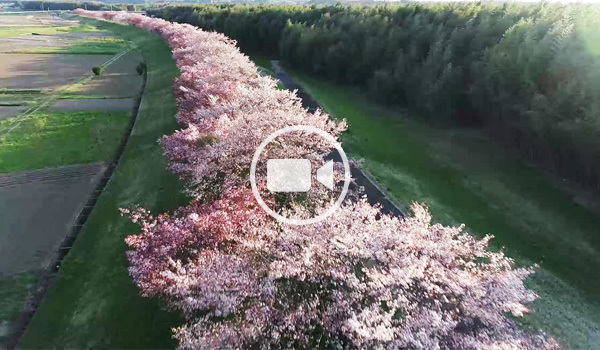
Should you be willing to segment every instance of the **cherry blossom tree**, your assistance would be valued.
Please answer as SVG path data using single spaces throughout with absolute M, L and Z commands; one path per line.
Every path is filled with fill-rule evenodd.
M 307 112 L 293 92 L 277 90 L 274 79 L 259 75 L 255 66 L 227 37 L 190 26 L 123 12 L 95 12 L 76 10 L 80 15 L 135 25 L 160 34 L 173 50 L 173 57 L 181 73 L 173 85 L 178 105 L 177 119 L 183 128 L 160 139 L 170 166 L 196 192 L 196 200 L 174 212 L 154 216 L 142 208 L 124 209 L 122 213 L 141 225 L 141 233 L 127 237 L 130 273 L 144 296 L 161 298 L 168 306 L 184 315 L 187 323 L 173 331 L 182 349 L 211 348 L 295 348 L 299 347 L 453 349 L 473 348 L 520 349 L 558 348 L 557 342 L 541 333 L 533 334 L 520 330 L 514 318 L 529 312 L 528 306 L 537 296 L 522 284 L 534 268 L 515 268 L 512 259 L 487 248 L 491 235 L 479 240 L 463 231 L 463 227 L 449 227 L 433 223 L 428 209 L 416 204 L 412 205 L 413 216 L 402 218 L 387 216 L 354 193 L 333 216 L 317 224 L 301 226 L 285 225 L 268 216 L 256 203 L 248 183 L 248 168 L 256 147 L 271 133 L 286 126 L 307 125 L 317 127 L 337 137 L 348 127 L 345 122 L 332 120 L 325 112 Z M 270 158 L 304 158 L 322 163 L 330 150 L 325 141 L 304 133 L 292 133 L 265 151 Z M 291 203 L 278 209 L 297 219 L 323 209 L 328 203 L 323 192 L 312 194 L 318 200 Z M 278 207 L 277 198 L 265 193 L 267 205 Z M 264 166 L 257 171 L 264 176 Z

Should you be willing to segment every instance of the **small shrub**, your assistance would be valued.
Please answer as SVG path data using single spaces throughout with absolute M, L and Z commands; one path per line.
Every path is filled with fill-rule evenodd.
M 93 71 L 94 75 L 99 76 L 102 74 L 102 69 L 103 71 L 102 67 L 96 66 L 92 68 L 92 73 Z
M 138 75 L 142 75 L 146 72 L 147 68 L 146 62 L 145 61 L 141 61 L 136 68 Z

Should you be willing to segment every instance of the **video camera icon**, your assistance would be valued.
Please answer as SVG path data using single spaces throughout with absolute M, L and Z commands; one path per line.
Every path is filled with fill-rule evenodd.
M 306 159 L 267 159 L 267 189 L 272 192 L 307 192 L 310 190 L 312 181 L 312 166 L 310 160 Z M 329 161 L 317 170 L 315 179 L 331 191 L 334 187 L 333 168 L 333 161 Z
M 283 128 L 274 132 L 261 142 L 255 152 L 250 165 L 250 182 L 254 196 L 259 205 L 263 209 L 271 216 L 282 223 L 292 225 L 305 225 L 318 223 L 334 213 L 341 205 L 348 191 L 351 180 L 350 165 L 347 157 L 339 142 L 327 132 L 312 126 L 304 125 L 296 125 Z M 301 132 L 317 134 L 329 143 L 339 154 L 343 167 L 343 184 L 339 193 L 333 191 L 335 187 L 334 176 L 334 161 L 330 160 L 316 170 L 315 180 L 333 192 L 337 197 L 326 210 L 313 217 L 305 218 L 286 217 L 270 208 L 262 198 L 256 179 L 256 172 L 260 157 L 266 146 L 280 136 L 291 132 Z M 308 159 L 277 159 L 271 158 L 266 160 L 267 169 L 267 189 L 271 192 L 309 192 L 312 185 L 312 162 Z

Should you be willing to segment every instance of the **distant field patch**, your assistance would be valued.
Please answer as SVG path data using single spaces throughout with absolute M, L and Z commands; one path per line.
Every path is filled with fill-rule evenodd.
M 129 120 L 129 111 L 107 113 L 103 112 L 40 113 L 22 123 L 7 135 L 4 134 L 10 129 L 14 122 L 13 118 L 0 120 L 0 173 L 41 168 L 60 165 L 89 163 L 108 160 L 112 156 L 121 139 Z
M 102 38 L 96 38 L 84 40 L 80 40 L 73 44 L 67 46 L 45 47 L 41 47 L 23 50 L 15 51 L 15 53 L 34 54 L 89 54 L 112 55 L 116 54 L 124 50 L 128 47 L 127 43 L 121 39 L 106 37 Z
M 37 90 L 22 90 L 24 91 L 17 90 L 10 92 L 3 93 L 0 89 L 0 118 L 12 115 L 10 113 L 2 112 L 4 107 L 18 107 L 16 106 L 25 107 L 30 106 L 36 103 L 45 96 L 41 91 Z
M 14 105 L 4 105 L 0 101 L 0 120 L 7 118 L 13 117 L 17 116 L 20 112 L 24 111 L 27 107 L 26 106 Z M 4 103 L 7 104 L 9 103 Z
M 79 24 L 79 22 L 56 16 L 55 14 L 49 13 L 16 14 L 2 13 L 4 14 L 0 14 L 0 27 L 14 27 L 37 26 L 75 26 Z
M 43 92 L 39 89 L 0 89 L 0 95 L 11 95 L 36 94 L 42 93 Z
M 132 97 L 134 92 L 138 90 L 143 78 L 137 73 L 136 69 L 143 58 L 137 50 L 132 50 L 121 58 L 104 69 L 101 76 L 97 76 L 84 84 L 73 84 L 68 89 L 61 93 L 62 96 L 77 96 L 74 98 L 81 98 L 85 96 L 93 97 L 98 96 L 108 96 L 124 98 L 125 97 Z
M 0 26 L 0 37 L 9 37 L 23 35 L 35 35 L 37 34 L 46 35 L 65 33 L 72 31 L 72 27 L 66 26 L 38 26 L 10 27 L 4 27 Z
M 13 90 L 20 89 L 56 89 L 65 85 L 74 83 L 83 76 L 91 74 L 92 67 L 102 65 L 114 56 L 111 54 L 64 55 L 40 54 L 4 54 L 2 60 L 0 60 L 0 86 Z

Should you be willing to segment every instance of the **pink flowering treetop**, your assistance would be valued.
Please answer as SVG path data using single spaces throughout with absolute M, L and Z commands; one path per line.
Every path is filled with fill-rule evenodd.
M 171 213 L 154 216 L 140 208 L 122 211 L 141 226 L 141 233 L 127 237 L 130 273 L 144 296 L 161 298 L 168 306 L 184 315 L 187 323 L 173 331 L 181 348 L 307 348 L 311 347 L 405 349 L 547 349 L 559 347 L 552 338 L 519 330 L 515 319 L 530 311 L 526 305 L 537 297 L 522 283 L 533 270 L 529 268 L 515 268 L 512 260 L 502 253 L 488 250 L 490 235 L 480 240 L 464 232 L 462 227 L 449 227 L 432 223 L 427 209 L 416 204 L 412 206 L 413 216 L 402 219 L 383 214 L 364 199 L 351 196 L 334 215 L 316 225 L 288 226 L 275 221 L 257 205 L 248 184 L 249 165 L 257 146 L 271 133 L 286 126 L 309 125 L 326 131 L 336 138 L 347 128 L 346 123 L 332 120 L 322 112 L 309 113 L 293 92 L 277 90 L 273 78 L 260 76 L 254 64 L 224 35 L 200 30 L 195 27 L 123 12 L 95 12 L 75 10 L 80 15 L 134 25 L 160 34 L 173 50 L 173 57 L 181 73 L 173 85 L 182 129 L 161 139 L 171 169 L 183 179 L 196 197 L 190 204 Z M 269 158 L 306 158 L 319 165 L 330 151 L 330 146 L 312 134 L 293 133 L 276 141 L 264 151 Z M 298 218 L 320 211 L 328 204 L 323 192 L 310 193 L 317 199 L 281 206 L 274 197 L 263 190 L 267 204 Z M 259 164 L 257 177 L 265 174 L 264 162 Z

